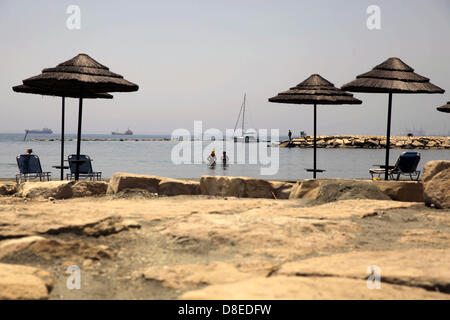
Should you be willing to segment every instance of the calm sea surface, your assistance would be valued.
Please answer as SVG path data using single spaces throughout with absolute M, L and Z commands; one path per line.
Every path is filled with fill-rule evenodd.
M 198 178 L 203 175 L 219 175 L 256 177 L 268 179 L 293 180 L 298 179 L 311 178 L 311 173 L 306 172 L 305 168 L 312 168 L 312 149 L 268 148 L 269 153 L 275 149 L 279 150 L 279 168 L 277 173 L 269 176 L 261 174 L 260 169 L 269 165 L 255 164 L 248 164 L 248 150 L 249 144 L 245 145 L 247 157 L 247 164 L 230 164 L 225 168 L 219 165 L 212 169 L 205 164 L 174 164 L 171 159 L 172 149 L 179 143 L 171 141 L 139 142 L 123 141 L 82 141 L 80 153 L 89 155 L 94 159 L 93 166 L 94 170 L 102 172 L 105 179 L 117 172 L 122 172 L 146 174 L 177 178 Z M 42 166 L 44 171 L 51 171 L 53 178 L 59 178 L 59 171 L 51 167 L 59 164 L 60 150 L 60 141 L 44 142 L 30 141 L 34 138 L 59 138 L 59 135 L 31 135 L 23 142 L 23 134 L 0 134 L 0 178 L 13 178 L 18 171 L 15 157 L 30 147 L 40 157 Z M 384 163 L 385 150 L 355 149 L 318 149 L 318 168 L 327 170 L 318 177 L 329 178 L 369 178 L 368 169 L 374 165 Z M 415 150 L 421 153 L 420 171 L 428 160 L 450 160 L 450 150 Z M 110 139 L 130 138 L 137 139 L 160 138 L 170 138 L 166 136 L 137 135 L 126 137 L 103 135 L 83 135 L 83 139 Z M 65 143 L 65 155 L 76 153 L 76 140 Z M 394 163 L 397 158 L 404 150 L 391 150 L 391 163 Z M 207 147 L 212 142 L 202 142 L 203 147 Z M 75 135 L 66 135 L 66 138 L 75 138 Z M 268 143 L 260 143 L 257 147 L 262 147 Z M 215 152 L 221 152 L 217 147 Z

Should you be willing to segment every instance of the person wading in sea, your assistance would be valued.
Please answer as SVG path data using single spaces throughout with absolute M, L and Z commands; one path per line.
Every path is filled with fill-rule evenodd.
M 229 158 L 226 153 L 226 151 L 223 151 L 222 160 L 223 167 L 224 166 L 226 166 L 229 159 Z
M 215 167 L 217 159 L 215 154 L 215 150 L 212 150 L 211 154 L 209 155 L 207 159 L 209 163 L 209 166 L 213 167 L 214 165 Z
M 288 131 L 288 136 L 290 142 L 292 139 L 292 134 L 291 130 Z

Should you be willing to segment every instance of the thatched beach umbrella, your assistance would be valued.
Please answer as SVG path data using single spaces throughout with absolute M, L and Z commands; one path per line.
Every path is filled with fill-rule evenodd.
M 269 102 L 296 104 L 307 104 L 314 105 L 314 136 L 313 169 L 307 171 L 313 171 L 313 178 L 316 178 L 316 172 L 321 172 L 322 170 L 317 170 L 316 159 L 316 152 L 317 118 L 317 105 L 331 105 L 354 104 L 360 104 L 363 102 L 353 97 L 353 95 L 335 87 L 332 83 L 317 74 L 314 74 L 296 86 L 291 88 L 287 91 L 279 93 L 276 97 L 269 98 Z
M 75 92 L 58 92 L 57 90 L 49 88 L 40 88 L 32 87 L 24 85 L 13 86 L 13 91 L 23 93 L 37 94 L 41 95 L 56 96 L 62 97 L 62 113 L 61 136 L 61 148 L 60 171 L 60 179 L 63 180 L 64 178 L 64 151 L 65 129 L 65 98 L 68 97 L 75 98 L 79 98 L 79 94 Z M 112 95 L 105 93 L 90 93 L 86 92 L 83 94 L 83 98 L 95 99 L 98 98 L 107 99 L 111 99 L 114 97 Z
M 368 72 L 357 76 L 355 80 L 342 86 L 342 89 L 353 92 L 376 93 L 389 93 L 386 144 L 385 171 L 385 180 L 388 180 L 389 162 L 390 137 L 392 102 L 392 94 L 395 93 L 429 93 L 444 93 L 444 90 L 429 82 L 429 79 L 415 73 L 413 69 L 398 58 L 391 57 Z
M 125 80 L 121 75 L 111 72 L 108 67 L 104 66 L 85 54 L 80 54 L 75 57 L 58 65 L 57 67 L 53 68 L 44 69 L 42 74 L 24 80 L 23 83 L 28 86 L 53 89 L 59 92 L 77 92 L 79 95 L 79 109 L 77 139 L 77 159 L 79 162 L 81 135 L 83 100 L 83 94 L 88 93 L 123 92 L 138 91 L 138 85 Z M 77 161 L 75 179 L 79 180 L 79 164 Z
M 448 104 L 438 107 L 437 106 L 437 110 L 443 112 L 450 113 L 450 101 L 448 102 L 446 103 Z

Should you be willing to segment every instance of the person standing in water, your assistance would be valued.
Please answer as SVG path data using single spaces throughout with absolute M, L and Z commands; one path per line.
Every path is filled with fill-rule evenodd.
M 288 136 L 290 141 L 292 140 L 292 133 L 290 129 L 288 132 Z
M 217 159 L 215 154 L 215 150 L 212 150 L 211 154 L 209 155 L 207 159 L 209 163 L 210 166 L 215 166 Z
M 223 166 L 226 166 L 229 159 L 229 158 L 226 153 L 226 151 L 223 151 L 222 160 Z

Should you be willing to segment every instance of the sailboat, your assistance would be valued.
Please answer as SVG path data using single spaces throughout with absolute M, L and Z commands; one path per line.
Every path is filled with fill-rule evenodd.
M 244 96 L 236 123 L 234 129 L 234 134 L 233 138 L 234 142 L 243 142 L 247 143 L 252 142 L 259 142 L 259 139 L 257 133 L 255 129 L 251 129 L 245 130 L 244 126 L 245 124 L 245 120 L 246 98 L 246 94 L 245 92 Z M 242 121 L 241 128 L 240 133 L 239 131 L 237 136 L 236 133 L 236 129 L 238 125 L 238 124 L 242 114 Z

